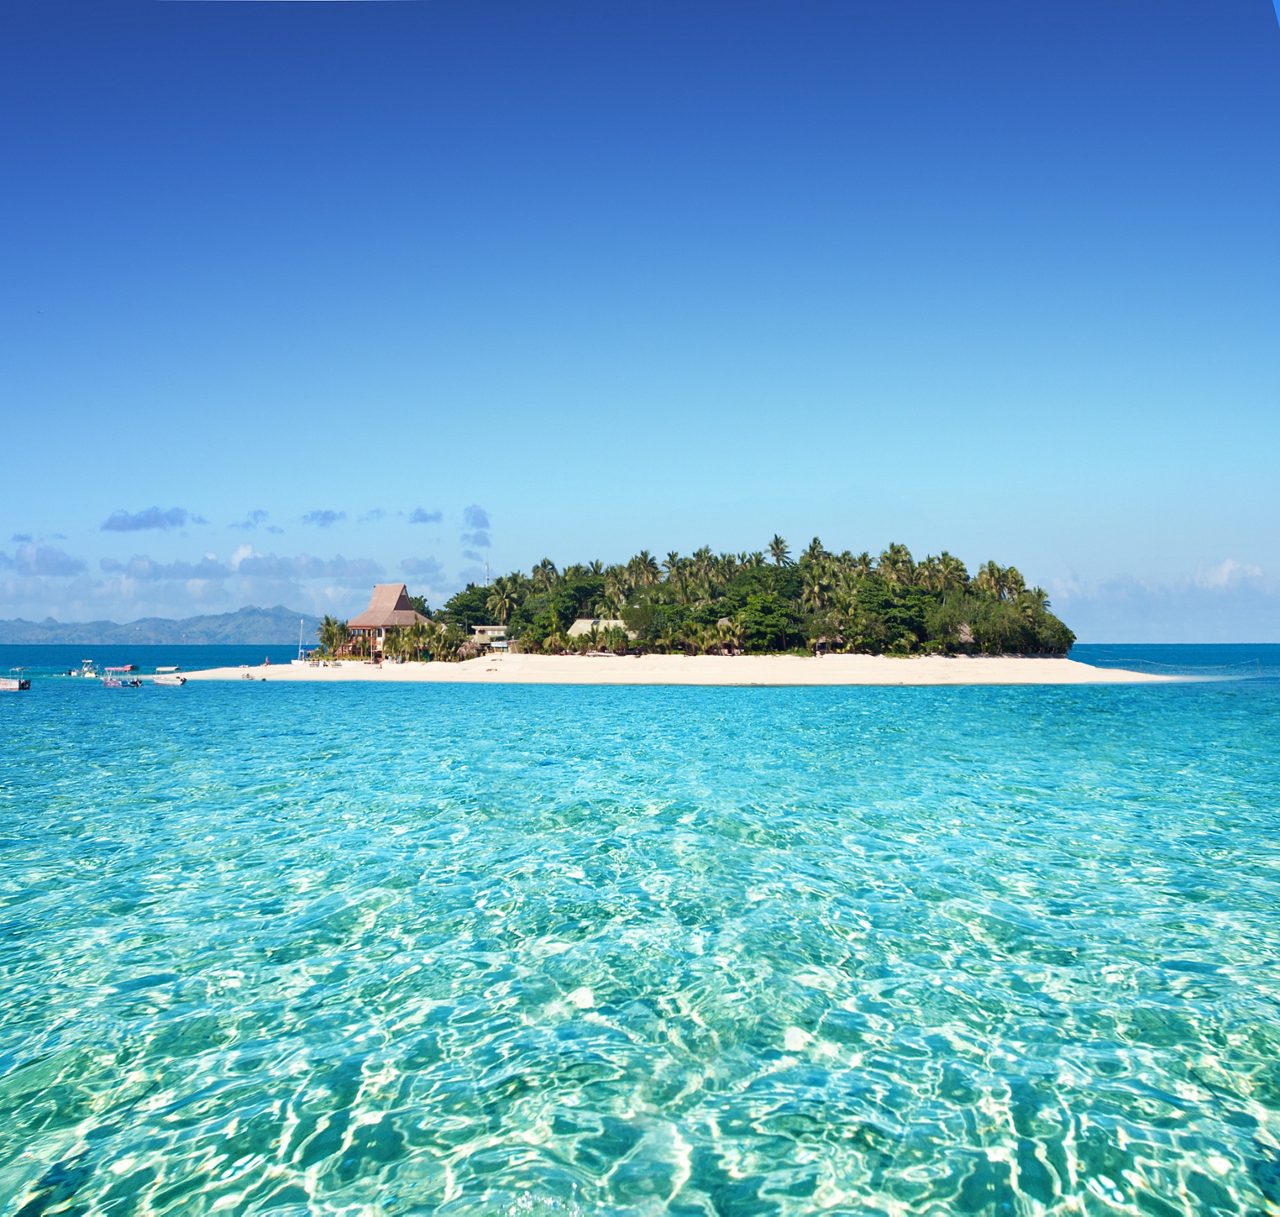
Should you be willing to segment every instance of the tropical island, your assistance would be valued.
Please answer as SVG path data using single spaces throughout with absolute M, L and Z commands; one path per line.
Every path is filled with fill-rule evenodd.
M 453 661 L 475 659 L 499 636 L 504 648 L 520 654 L 561 655 L 590 653 L 699 656 L 853 654 L 883 656 L 1065 656 L 1076 636 L 1051 610 L 1045 590 L 1027 586 L 1018 569 L 989 561 L 971 575 L 961 560 L 946 552 L 916 561 L 905 545 L 893 543 L 879 554 L 828 551 L 817 537 L 794 559 L 786 541 L 775 534 L 765 551 L 716 554 L 705 547 L 686 557 L 672 551 L 660 562 L 646 549 L 622 564 L 585 563 L 558 568 L 547 558 L 526 573 L 513 571 L 485 585 L 471 583 L 433 613 L 422 597 L 413 597 L 377 631 L 329 616 L 320 622 L 321 657 Z

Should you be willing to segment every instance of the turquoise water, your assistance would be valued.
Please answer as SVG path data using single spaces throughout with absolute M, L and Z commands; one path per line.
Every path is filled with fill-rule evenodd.
M 1272 679 L 1140 688 L 944 689 L 637 689 L 229 684 L 118 691 L 51 677 L 0 701 L 0 1213 L 800 1214 L 805 1213 L 1274 1213 L 1280 1210 L 1280 687 Z

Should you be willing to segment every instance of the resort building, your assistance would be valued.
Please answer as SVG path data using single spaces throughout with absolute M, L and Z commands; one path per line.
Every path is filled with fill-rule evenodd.
M 482 624 L 471 626 L 473 639 L 483 647 L 495 651 L 507 651 L 509 646 L 504 625 Z
M 369 607 L 346 623 L 353 642 L 362 638 L 367 640 L 370 659 L 381 660 L 387 630 L 428 622 L 427 618 L 416 611 L 410 601 L 405 584 L 379 584 L 374 587 Z

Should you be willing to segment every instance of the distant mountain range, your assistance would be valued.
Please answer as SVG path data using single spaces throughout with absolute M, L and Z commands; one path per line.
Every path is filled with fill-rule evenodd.
M 67 644 L 112 645 L 118 644 L 273 645 L 296 644 L 301 619 L 305 642 L 315 644 L 320 619 L 279 606 L 264 608 L 248 606 L 231 613 L 195 616 L 183 619 L 145 618 L 123 624 L 105 620 L 64 624 L 48 617 L 39 623 L 22 619 L 0 620 L 0 644 Z

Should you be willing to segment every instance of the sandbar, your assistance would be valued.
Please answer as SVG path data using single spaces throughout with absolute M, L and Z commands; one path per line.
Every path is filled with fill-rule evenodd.
M 239 680 L 304 682 L 461 683 L 510 684 L 738 686 L 908 686 L 1055 685 L 1162 683 L 1181 678 L 1113 668 L 1100 668 L 1066 658 L 925 656 L 904 658 L 855 654 L 830 655 L 821 657 L 784 655 L 720 656 L 649 655 L 637 656 L 567 656 L 495 654 L 457 663 L 385 662 L 378 666 L 361 660 L 324 664 L 304 662 L 209 669 L 184 673 L 190 681 Z

